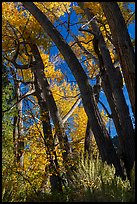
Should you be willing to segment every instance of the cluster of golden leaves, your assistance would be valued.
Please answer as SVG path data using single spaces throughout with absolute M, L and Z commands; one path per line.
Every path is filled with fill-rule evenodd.
M 84 145 L 85 135 L 87 123 L 87 117 L 83 107 L 82 106 L 78 106 L 80 107 L 77 107 L 74 114 L 73 115 L 74 117 L 73 121 L 74 125 L 74 129 L 71 133 L 71 135 L 75 151 L 78 152 L 83 151 Z
M 48 78 L 53 81 L 56 80 L 57 83 L 58 81 L 58 83 L 62 81 L 64 77 L 62 73 L 59 69 L 57 70 L 55 70 L 55 67 L 53 63 L 51 62 L 50 61 L 49 55 L 44 53 L 41 53 L 41 56 L 43 61 L 44 67 L 44 71 L 46 78 Z
M 46 13 L 47 17 L 49 18 L 52 23 L 56 20 L 58 20 L 55 18 L 58 18 L 63 15 L 64 15 L 66 11 L 69 12 L 71 2 L 34 2 L 37 7 L 44 13 Z
M 22 5 L 21 2 L 3 2 L 2 5 L 2 22 L 3 42 L 3 48 L 11 47 L 14 45 L 14 41 L 17 37 L 13 35 L 13 28 L 19 40 L 23 36 L 26 41 L 31 37 L 32 42 L 37 42 L 37 45 L 47 45 L 47 39 L 48 41 L 50 40 L 46 37 L 48 36 L 44 37 L 44 33 L 42 28 L 32 15 L 26 10 L 22 9 Z M 42 12 L 46 13 L 46 14 L 53 23 L 56 20 L 54 14 L 53 16 L 54 12 L 58 18 L 65 13 L 66 9 L 68 12 L 70 8 L 70 2 L 60 2 L 62 3 L 56 2 L 35 2 L 39 9 L 40 8 Z

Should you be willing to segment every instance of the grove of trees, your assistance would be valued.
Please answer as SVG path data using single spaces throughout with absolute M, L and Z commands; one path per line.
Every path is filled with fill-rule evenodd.
M 134 22 L 134 3 L 128 2 L 2 2 L 2 9 L 2 198 L 3 202 L 70 202 L 81 201 L 98 202 L 102 201 L 115 202 L 134 202 L 135 186 L 135 69 L 135 55 L 134 51 L 135 41 L 129 34 L 128 26 Z M 127 94 L 130 99 L 127 105 Z M 115 131 L 116 135 L 111 134 Z

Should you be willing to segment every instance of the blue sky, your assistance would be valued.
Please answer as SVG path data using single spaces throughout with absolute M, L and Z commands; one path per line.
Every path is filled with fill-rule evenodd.
M 68 79 L 71 81 L 75 81 L 75 79 L 72 74 L 69 68 L 65 62 L 64 61 L 63 66 L 60 66 L 63 73 L 67 74 Z M 71 36 L 69 36 L 67 37 L 67 33 L 65 28 L 62 26 L 58 26 L 58 30 L 60 31 L 64 38 L 65 40 L 67 38 L 67 42 L 71 42 L 69 41 L 73 40 Z M 131 37 L 132 38 L 134 39 L 135 37 L 135 23 L 128 25 L 128 30 Z M 123 90 L 126 100 L 127 103 L 129 107 L 130 113 L 132 115 L 131 105 L 129 99 L 128 94 L 125 86 L 123 89 Z M 100 95 L 100 99 L 105 105 L 108 109 L 110 112 L 110 109 L 106 98 L 103 92 L 101 92 Z M 73 24 L 77 22 L 78 20 L 78 18 L 75 12 L 73 11 L 71 15 L 71 19 L 70 20 Z M 75 25 L 71 27 L 72 32 L 76 35 L 81 33 L 78 30 L 78 28 L 81 26 Z M 111 120 L 111 135 L 112 137 L 116 135 L 116 131 L 113 123 Z M 55 45 L 51 48 L 51 56 L 54 55 L 56 55 L 58 52 L 58 50 Z M 63 21 L 67 20 L 67 15 L 65 15 L 60 18 Z M 135 5 L 131 4 L 130 7 L 133 10 L 131 11 L 135 11 Z M 99 108 L 102 109 L 102 106 L 100 105 L 99 104 Z M 59 24 L 57 23 L 53 24 L 56 26 Z
M 134 24 L 130 24 L 128 27 L 128 30 L 131 37 L 132 38 L 134 39 L 135 37 L 135 23 L 132 23 Z M 129 7 L 134 13 L 135 11 L 135 4 L 130 4 Z

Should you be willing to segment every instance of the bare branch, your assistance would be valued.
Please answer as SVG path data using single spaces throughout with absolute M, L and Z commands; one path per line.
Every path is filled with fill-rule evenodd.
M 14 104 L 9 108 L 1 112 L 3 113 L 3 114 L 8 111 L 12 110 L 20 101 L 27 97 L 31 95 L 34 95 L 35 94 L 35 90 L 32 90 L 28 92 L 21 96 L 21 98 Z
M 90 18 L 92 19 L 85 24 L 81 26 L 82 29 L 86 26 L 90 24 L 94 19 L 95 17 L 96 19 L 96 15 L 94 16 L 92 17 L 94 18 Z
M 34 84 L 34 81 L 25 81 L 16 79 L 15 81 L 22 83 L 26 85 L 30 84 Z
M 76 108 L 76 106 L 77 108 L 81 101 L 81 98 L 78 98 L 74 104 L 69 111 L 62 119 L 63 125 L 65 123 L 72 114 Z
M 126 25 L 127 25 L 132 17 L 132 16 L 136 14 L 135 13 L 134 11 L 128 19 L 127 18 Z
M 13 59 L 8 59 L 8 58 L 4 56 L 4 60 L 5 59 L 9 62 L 10 62 L 14 65 L 16 69 L 26 69 L 30 68 L 30 63 L 25 65 L 21 65 L 17 64 L 14 60 L 13 62 Z M 33 63 L 34 63 L 34 62 L 33 61 Z
M 105 105 L 99 100 L 98 101 L 102 106 L 106 112 L 109 118 L 112 118 L 112 114 L 109 113 Z
M 81 27 L 80 26 L 79 31 L 82 31 L 87 32 L 93 35 L 95 35 L 95 31 L 94 33 L 91 29 L 84 29 Z

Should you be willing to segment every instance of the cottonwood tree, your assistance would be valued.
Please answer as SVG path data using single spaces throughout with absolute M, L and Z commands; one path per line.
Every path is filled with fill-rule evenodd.
M 14 80 L 16 101 L 8 108 L 3 110 L 3 116 L 17 107 L 18 115 L 14 117 L 13 135 L 15 159 L 23 162 L 23 168 L 16 172 L 33 188 L 37 195 L 37 189 L 43 189 L 50 178 L 50 184 L 53 191 L 57 189 L 61 192 L 66 184 L 64 178 L 67 178 L 68 185 L 72 186 L 71 179 L 71 173 L 76 167 L 76 159 L 81 151 L 88 152 L 90 160 L 93 148 L 92 138 L 95 138 L 102 160 L 114 165 L 116 169 L 116 174 L 125 177 L 119 156 L 114 148 L 112 141 L 106 126 L 109 118 L 113 119 L 120 143 L 124 162 L 128 178 L 130 179 L 130 172 L 133 166 L 134 160 L 134 132 L 133 127 L 123 92 L 123 73 L 122 62 L 115 58 L 114 48 L 118 49 L 115 44 L 106 20 L 107 15 L 103 11 L 101 5 L 95 2 L 78 2 L 77 6 L 71 6 L 70 2 L 64 2 L 62 5 L 58 2 L 22 2 L 16 3 L 3 3 L 3 64 L 10 67 L 10 78 Z M 57 70 L 49 60 L 50 49 L 53 41 L 60 53 L 56 56 L 56 59 L 67 62 L 69 68 L 75 79 L 71 86 L 66 74 L 59 71 L 61 64 L 59 64 Z M 81 16 L 77 23 L 80 35 L 74 34 L 71 28 L 72 25 L 70 8 L 74 9 Z M 110 107 L 110 113 L 107 109 L 98 96 L 103 89 Z M 64 26 L 68 35 L 65 40 L 57 29 L 58 25 Z M 59 17 L 65 13 L 66 12 L 68 20 L 64 22 Z M 67 37 L 71 36 L 73 40 L 67 44 Z M 98 104 L 102 106 L 106 114 L 100 111 Z M 96 85 L 90 85 L 92 81 L 96 80 Z M 23 140 L 19 142 L 20 135 L 23 135 Z M 55 21 L 59 24 L 56 26 L 53 25 Z M 23 147 L 19 148 L 22 141 Z M 27 90 L 24 95 L 23 89 Z M 21 134 L 18 130 L 23 130 Z M 124 18 L 127 16 L 125 11 Z M 119 68 L 115 67 L 119 64 Z M 68 69 L 66 66 L 64 70 Z
M 109 51 L 104 40 L 103 36 L 100 31 L 97 25 L 97 23 L 94 19 L 90 22 L 91 28 L 91 32 L 94 36 L 93 42 L 95 51 L 98 56 L 100 65 L 100 71 L 102 79 L 102 83 L 104 84 L 104 88 L 108 86 L 110 82 L 110 88 L 112 93 L 115 105 L 112 107 L 112 111 L 113 110 L 117 109 L 117 114 L 116 120 L 114 119 L 116 125 L 114 126 L 118 127 L 118 132 L 119 130 L 119 124 L 121 124 L 122 131 L 120 131 L 118 135 L 123 153 L 125 158 L 124 162 L 126 167 L 128 178 L 130 178 L 130 171 L 133 167 L 134 162 L 135 158 L 134 151 L 135 153 L 134 144 L 134 132 L 132 122 L 130 116 L 128 107 L 126 103 L 122 88 L 123 88 L 122 81 L 122 77 L 120 71 L 118 67 L 115 68 L 113 64 L 110 56 Z M 90 10 L 89 8 L 84 8 L 84 3 L 78 3 L 82 9 L 84 9 L 84 11 L 89 21 L 94 17 L 94 15 Z M 112 98 L 112 97 L 108 97 L 108 101 Z M 118 118 L 119 116 L 119 120 L 118 122 Z M 125 129 L 125 125 L 126 123 L 126 127 Z M 113 40 L 113 35 L 112 38 Z M 131 148 L 130 150 L 128 149 Z
M 100 113 L 99 113 L 96 102 L 93 96 L 93 93 L 92 88 L 89 84 L 88 79 L 81 65 L 77 59 L 75 55 L 67 43 L 66 43 L 61 35 L 46 16 L 32 3 L 22 2 L 22 3 L 31 13 L 37 20 L 41 25 L 45 31 L 51 38 L 56 45 L 63 56 L 65 60 L 69 66 L 78 84 L 81 94 L 83 105 L 87 114 L 89 118 L 89 121 L 96 139 L 97 144 L 103 161 L 107 161 L 109 163 L 113 163 L 116 168 L 118 174 L 120 175 L 124 174 L 120 164 L 120 161 L 117 156 L 111 140 L 103 122 L 101 119 Z M 111 158 L 109 153 L 109 152 L 111 152 Z M 90 111 L 93 110 L 92 112 Z

